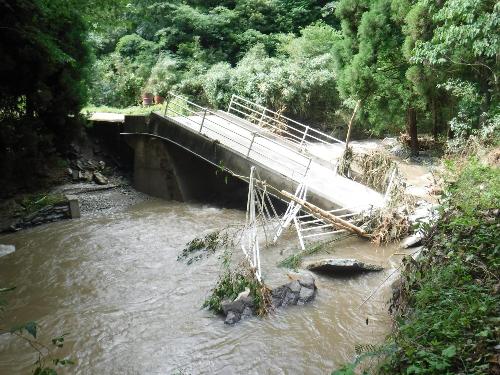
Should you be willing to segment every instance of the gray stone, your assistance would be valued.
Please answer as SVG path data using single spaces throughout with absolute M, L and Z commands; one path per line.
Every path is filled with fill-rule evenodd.
M 239 294 L 235 300 L 238 300 L 244 297 L 248 297 L 250 294 L 250 290 L 247 286 L 244 291 L 240 293 Z
M 0 257 L 7 255 L 11 253 L 15 252 L 15 246 L 13 245 L 6 245 L 0 244 Z
M 286 285 L 291 292 L 295 293 L 299 293 L 301 289 L 301 285 L 298 280 L 294 280 Z
M 365 263 L 355 259 L 326 259 L 310 263 L 305 266 L 308 270 L 331 273 L 353 273 L 366 272 L 379 271 L 383 270 L 383 267 L 377 265 Z
M 86 169 L 85 168 L 84 164 L 81 160 L 77 160 L 76 163 L 76 167 L 80 170 L 82 171 Z
M 89 171 L 85 171 L 83 174 L 83 180 L 88 181 L 86 182 L 91 182 L 93 179 L 93 173 Z
M 70 218 L 74 219 L 82 217 L 81 216 L 79 202 L 77 197 L 72 195 L 67 195 L 66 198 L 68 200 L 69 214 Z
M 77 169 L 72 169 L 71 172 L 72 180 L 74 181 L 78 181 L 80 178 L 81 172 Z
M 232 325 L 236 323 L 241 320 L 241 315 L 232 311 L 230 311 L 227 315 L 225 320 L 224 323 L 230 325 Z
M 271 297 L 271 302 L 273 307 L 276 308 L 280 307 L 282 305 L 283 299 L 284 298 L 275 297 Z
M 282 285 L 282 286 L 276 288 L 271 291 L 271 293 L 272 297 L 282 299 L 286 294 L 288 289 L 286 285 Z
M 223 301 L 221 305 L 223 311 L 226 316 L 230 312 L 236 312 L 240 314 L 241 314 L 246 306 L 244 300 L 239 300 L 235 301 Z
M 309 302 L 313 300 L 315 296 L 315 289 L 313 288 L 309 288 L 303 287 L 305 288 L 302 288 L 299 294 L 298 301 L 299 304 L 304 304 Z
M 93 177 L 94 177 L 94 181 L 99 185 L 105 185 L 109 182 L 107 178 L 99 172 L 94 172 Z
M 298 281 L 302 287 L 313 289 L 315 288 L 315 281 L 313 276 L 308 274 L 306 275 L 301 275 L 300 279 Z
M 409 157 L 411 154 L 409 150 L 407 148 L 400 144 L 397 144 L 390 148 L 390 152 L 394 155 L 396 156 L 404 159 Z
M 98 165 L 93 161 L 91 160 L 87 160 L 86 165 L 87 163 L 87 169 L 92 170 L 90 171 L 94 171 L 98 169 Z
M 299 295 L 298 291 L 297 293 L 296 293 L 289 291 L 285 296 L 283 299 L 282 306 L 296 305 L 298 301 Z
M 407 249 L 405 248 L 410 248 L 415 247 L 421 245 L 424 236 L 422 233 L 418 232 L 408 237 L 402 242 L 401 247 Z
M 243 319 L 251 317 L 253 314 L 253 310 L 249 307 L 245 307 L 245 309 L 244 309 L 242 314 L 241 315 L 241 319 Z

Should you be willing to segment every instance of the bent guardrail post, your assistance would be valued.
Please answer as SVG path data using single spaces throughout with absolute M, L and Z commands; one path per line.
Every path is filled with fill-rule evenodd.
M 204 123 L 205 119 L 208 109 L 205 108 L 202 119 L 200 126 L 199 132 L 201 133 Z
M 248 158 L 250 154 L 251 150 L 252 147 L 257 133 L 256 132 L 252 132 L 253 136 L 252 135 L 251 143 L 250 143 L 246 157 Z

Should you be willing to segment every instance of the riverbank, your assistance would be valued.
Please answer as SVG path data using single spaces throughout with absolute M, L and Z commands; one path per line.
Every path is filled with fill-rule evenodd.
M 498 240 L 500 221 L 500 173 L 498 166 L 484 165 L 476 157 L 465 161 L 455 161 L 452 166 L 457 177 L 455 181 L 450 181 L 443 197 L 440 220 L 433 228 L 427 228 L 426 248 L 418 262 L 408 262 L 402 276 L 402 281 L 394 298 L 396 330 L 392 338 L 394 350 L 382 368 L 385 373 L 422 373 L 433 374 L 456 373 L 479 374 L 500 374 L 498 321 L 500 302 L 500 250 Z
M 480 156 L 456 157 L 445 160 L 447 167 L 446 186 L 440 202 L 439 219 L 433 226 L 424 227 L 426 234 L 424 248 L 417 260 L 406 258 L 400 280 L 395 287 L 391 308 L 394 322 L 393 332 L 383 345 L 369 348 L 359 353 L 356 362 L 339 370 L 334 374 L 353 374 L 356 368 L 362 368 L 370 373 L 393 374 L 500 374 L 500 355 L 498 321 L 500 301 L 500 250 L 498 242 L 498 235 L 500 224 L 500 190 L 499 149 L 494 149 Z
M 132 173 L 132 150 L 123 150 L 123 146 L 116 141 L 116 131 L 105 126 L 98 126 L 94 125 L 84 129 L 79 137 L 70 145 L 68 153 L 64 155 L 54 154 L 53 158 L 60 161 L 46 166 L 46 174 L 29 188 L 20 189 L 18 193 L 12 193 L 0 200 L 0 233 L 20 230 L 41 224 L 67 219 L 72 216 L 59 214 L 57 205 L 66 204 L 68 196 L 78 199 L 80 213 L 84 216 L 106 214 L 123 210 L 135 204 L 145 201 L 150 198 L 145 194 L 141 193 L 131 187 Z

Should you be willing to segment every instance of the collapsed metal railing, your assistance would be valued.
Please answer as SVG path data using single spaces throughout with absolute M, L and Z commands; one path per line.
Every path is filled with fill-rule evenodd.
M 244 119 L 264 128 L 270 128 L 272 132 L 303 148 L 312 143 L 333 144 L 345 144 L 344 142 L 327 134 L 269 109 L 261 105 L 240 96 L 233 94 L 228 109 L 228 113 Z
M 292 197 L 298 198 L 290 200 L 286 211 L 278 223 L 278 228 L 273 238 L 273 243 L 276 243 L 281 234 L 293 223 L 297 234 L 300 246 L 302 250 L 307 249 L 305 245 L 306 241 L 314 238 L 337 235 L 349 232 L 348 231 L 330 222 L 326 222 L 324 218 L 318 216 L 312 213 L 305 211 L 300 201 L 306 201 L 308 187 L 306 178 L 297 188 Z M 359 216 L 363 214 L 361 207 L 344 207 L 323 212 L 335 215 L 336 218 L 344 220 L 349 223 L 353 224 Z
M 178 122 L 191 128 L 199 133 L 229 145 L 233 150 L 248 158 L 267 165 L 277 166 L 278 171 L 298 181 L 302 180 L 309 172 L 312 160 L 297 149 L 258 132 L 250 130 L 237 122 L 233 117 L 226 114 L 208 109 L 190 101 L 184 97 L 170 92 L 165 99 L 164 115 L 170 117 Z

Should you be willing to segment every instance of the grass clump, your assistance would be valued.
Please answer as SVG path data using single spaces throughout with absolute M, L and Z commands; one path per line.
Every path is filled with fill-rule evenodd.
M 65 196 L 61 194 L 34 194 L 36 195 L 31 195 L 21 198 L 23 199 L 19 202 L 23 209 L 25 214 L 30 214 L 39 211 L 45 207 L 60 204 L 66 202 Z
M 152 112 L 161 111 L 164 109 L 165 105 L 163 104 L 158 104 L 150 106 L 132 106 L 124 108 L 118 108 L 106 106 L 87 106 L 82 109 L 81 113 L 87 116 L 93 113 L 103 112 L 104 113 L 112 113 L 128 115 L 146 115 Z
M 191 264 L 195 261 L 202 259 L 204 256 L 208 256 L 215 253 L 220 248 L 228 246 L 231 243 L 228 231 L 218 230 L 201 237 L 197 237 L 187 243 L 185 247 L 178 256 L 176 260 L 181 261 L 187 259 L 187 264 Z
M 299 269 L 303 262 L 303 258 L 317 253 L 327 248 L 327 246 L 333 243 L 344 239 L 352 235 L 350 234 L 343 235 L 337 236 L 335 238 L 308 246 L 306 249 L 296 254 L 291 255 L 282 260 L 278 263 L 278 267 L 287 268 L 295 271 Z

